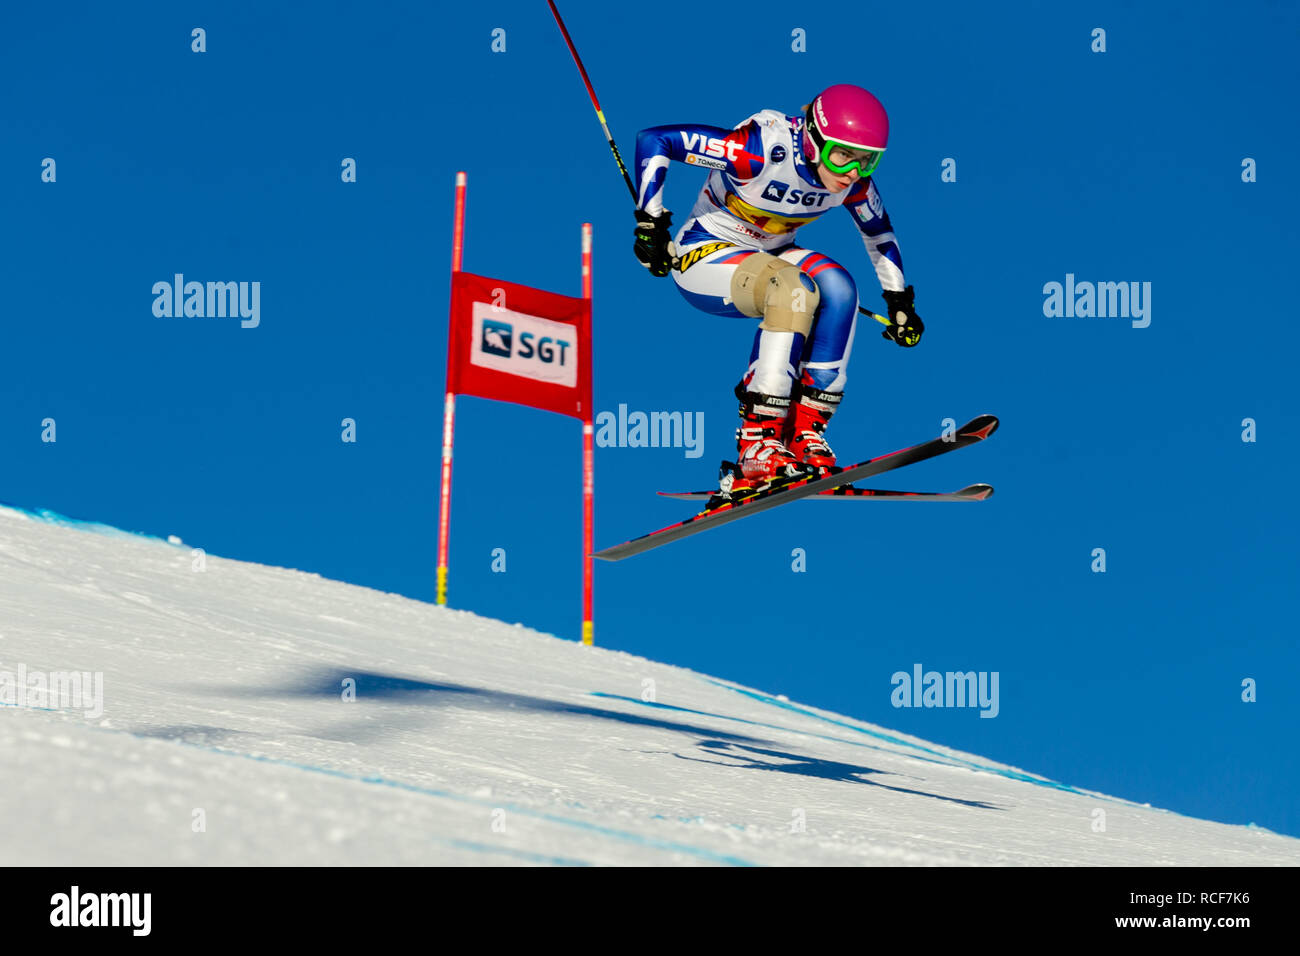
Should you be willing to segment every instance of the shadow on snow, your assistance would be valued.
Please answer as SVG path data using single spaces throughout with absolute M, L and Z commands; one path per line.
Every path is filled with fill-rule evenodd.
M 706 752 L 730 760 L 712 760 L 680 754 L 673 754 L 681 759 L 733 768 L 764 770 L 818 778 L 837 782 L 852 783 L 881 787 L 899 793 L 921 796 L 983 809 L 1006 809 L 981 801 L 950 797 L 909 788 L 893 786 L 865 778 L 869 774 L 889 773 L 868 767 L 714 740 L 704 740 L 700 745 Z M 776 758 L 766 761 L 761 757 Z

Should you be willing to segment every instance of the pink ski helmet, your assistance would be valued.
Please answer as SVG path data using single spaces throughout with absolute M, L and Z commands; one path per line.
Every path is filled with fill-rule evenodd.
M 878 99 L 865 89 L 850 84 L 837 84 L 819 94 L 809 106 L 805 116 L 805 150 L 809 160 L 819 162 L 835 173 L 842 174 L 857 168 L 863 178 L 872 174 L 887 147 L 889 124 L 887 113 Z

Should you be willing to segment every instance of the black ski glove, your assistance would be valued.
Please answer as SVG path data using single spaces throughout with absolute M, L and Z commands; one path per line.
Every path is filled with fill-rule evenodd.
M 668 275 L 673 263 L 673 257 L 669 250 L 671 218 L 671 213 L 666 209 L 658 216 L 653 216 L 644 210 L 636 209 L 635 213 L 637 221 L 635 232 L 634 252 L 639 261 L 648 268 L 653 276 L 664 277 Z
M 882 333 L 882 337 L 890 339 L 903 347 L 913 347 L 919 343 L 925 326 L 913 307 L 914 287 L 910 285 L 903 291 L 884 291 L 883 296 L 888 306 L 887 315 L 892 322 Z

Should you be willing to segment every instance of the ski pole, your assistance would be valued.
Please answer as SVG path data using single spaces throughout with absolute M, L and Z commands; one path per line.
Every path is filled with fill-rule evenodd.
M 888 326 L 892 324 L 888 317 L 879 314 L 869 310 L 859 305 L 858 311 L 862 314 L 870 317 L 882 324 Z
M 553 0 L 547 1 L 582 77 L 614 158 L 620 170 L 635 205 L 637 199 L 637 191 L 627 170 L 612 136 L 590 80 L 573 42 Z

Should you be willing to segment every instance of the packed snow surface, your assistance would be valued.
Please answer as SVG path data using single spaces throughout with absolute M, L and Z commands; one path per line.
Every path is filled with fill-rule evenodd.
M 0 753 L 3 757 L 1 864 L 433 864 L 988 865 L 1300 864 L 1300 842 L 1265 830 L 1203 821 L 1097 794 L 688 670 L 292 570 L 197 555 L 182 544 L 0 506 Z

